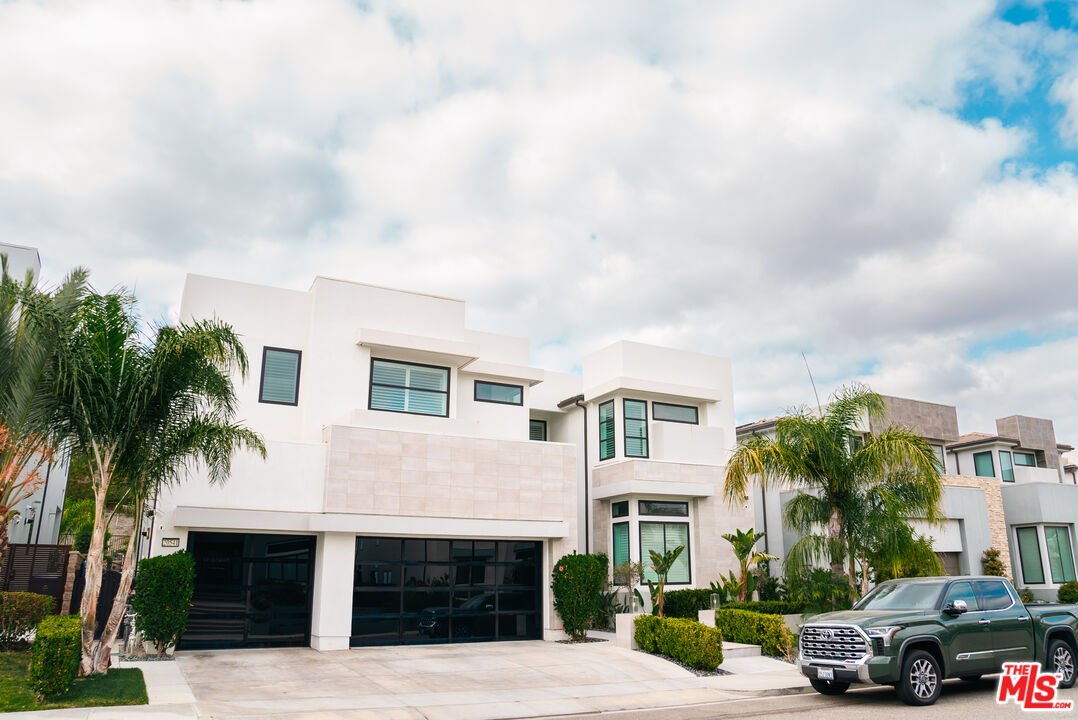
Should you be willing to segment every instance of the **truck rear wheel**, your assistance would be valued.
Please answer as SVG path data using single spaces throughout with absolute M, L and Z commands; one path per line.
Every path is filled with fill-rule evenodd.
M 1048 653 L 1048 664 L 1051 672 L 1061 675 L 1061 679 L 1058 685 L 1059 688 L 1069 688 L 1074 686 L 1076 678 L 1075 667 L 1075 651 L 1069 643 L 1062 639 L 1056 638 L 1050 643 Z
M 930 653 L 924 650 L 913 650 L 907 654 L 903 661 L 901 677 L 897 687 L 897 693 L 900 699 L 908 705 L 921 706 L 932 705 L 938 698 L 941 691 L 943 676 L 937 659 Z
M 821 694 L 831 696 L 840 695 L 846 692 L 850 686 L 850 682 L 820 680 L 815 678 L 810 678 L 810 683 L 814 690 Z

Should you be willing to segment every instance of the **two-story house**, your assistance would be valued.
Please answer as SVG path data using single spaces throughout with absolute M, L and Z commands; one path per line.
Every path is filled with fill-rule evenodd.
M 463 301 L 320 277 L 304 292 L 198 276 L 186 278 L 180 319 L 221 317 L 241 335 L 252 365 L 247 379 L 236 378 L 240 418 L 265 438 L 268 458 L 239 454 L 228 483 L 213 485 L 197 473 L 157 498 L 149 545 L 152 555 L 187 548 L 198 566 L 194 604 L 180 648 L 307 645 L 324 650 L 370 645 L 561 637 L 548 585 L 554 561 L 568 552 L 608 552 L 615 563 L 681 545 L 687 548 L 670 578 L 673 584 L 707 583 L 734 562 L 718 535 L 752 523 L 748 509 L 729 510 L 720 500 L 722 466 L 734 438 L 732 390 L 728 360 L 634 343 L 617 343 L 582 360 L 583 375 L 547 372 L 531 365 L 528 340 L 468 329 Z

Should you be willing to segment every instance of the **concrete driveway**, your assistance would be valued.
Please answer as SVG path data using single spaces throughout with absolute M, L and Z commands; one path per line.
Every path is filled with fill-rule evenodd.
M 439 646 L 368 648 L 322 653 L 307 649 L 221 651 L 179 653 L 177 662 L 195 698 L 200 717 L 381 718 L 471 719 L 525 717 L 692 704 L 745 697 L 745 691 L 770 689 L 777 684 L 800 688 L 803 679 L 784 668 L 770 673 L 702 678 L 660 658 L 616 647 L 609 642 L 574 645 L 530 641 Z

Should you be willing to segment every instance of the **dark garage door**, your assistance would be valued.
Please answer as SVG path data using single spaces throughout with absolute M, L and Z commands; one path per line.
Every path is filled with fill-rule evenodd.
M 531 541 L 416 539 L 357 537 L 351 642 L 352 646 L 534 639 L 541 638 L 540 587 L 539 583 L 541 542 Z
M 179 644 L 180 649 L 294 646 L 308 646 L 310 635 L 311 583 L 316 538 L 308 536 L 191 532 L 188 538 L 188 548 L 195 560 L 196 572 L 193 601 L 186 630 Z

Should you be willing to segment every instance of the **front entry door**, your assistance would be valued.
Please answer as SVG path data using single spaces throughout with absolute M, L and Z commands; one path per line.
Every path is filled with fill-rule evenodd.
M 980 607 L 971 582 L 964 581 L 951 584 L 944 602 L 944 607 L 957 600 L 965 601 L 968 609 L 966 613 L 956 616 L 941 612 L 941 622 L 944 626 L 949 637 L 950 655 L 948 659 L 948 674 L 954 676 L 970 676 L 993 672 L 994 662 L 994 651 L 990 629 L 990 622 Z

